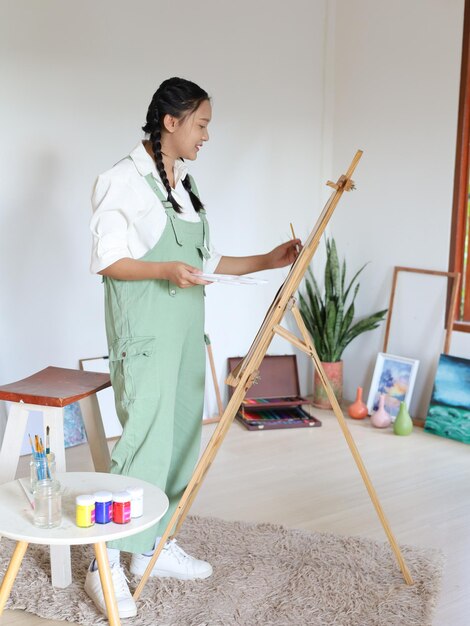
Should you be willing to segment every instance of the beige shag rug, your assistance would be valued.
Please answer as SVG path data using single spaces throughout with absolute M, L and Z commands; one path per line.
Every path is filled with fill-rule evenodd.
M 206 580 L 185 582 L 167 579 L 150 579 L 138 602 L 138 617 L 123 620 L 123 626 L 394 626 L 431 626 L 433 608 L 438 596 L 443 560 L 439 552 L 422 548 L 402 546 L 403 553 L 415 582 L 414 586 L 406 586 L 388 544 L 355 537 L 344 537 L 289 529 L 271 524 L 248 524 L 194 516 L 187 519 L 179 536 L 179 543 L 190 553 L 210 561 L 215 573 Z M 49 577 L 49 556 L 47 547 L 30 545 L 15 583 L 7 607 L 11 609 L 22 609 L 48 619 L 66 620 L 89 626 L 107 623 L 83 591 L 83 582 L 92 554 L 91 546 L 72 547 L 74 583 L 66 589 L 52 589 Z M 13 549 L 13 542 L 2 538 L 0 545 L 0 568 L 4 573 Z M 130 578 L 131 589 L 136 587 L 138 579 Z M 127 570 L 128 561 L 124 556 L 123 563 Z

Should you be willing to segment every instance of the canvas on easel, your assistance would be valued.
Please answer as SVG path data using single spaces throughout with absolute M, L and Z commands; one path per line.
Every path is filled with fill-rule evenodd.
M 229 376 L 226 382 L 235 388 L 220 421 L 198 463 L 191 479 L 167 527 L 162 536 L 134 594 L 135 600 L 139 597 L 168 538 L 177 534 L 218 451 L 248 390 L 254 383 L 258 376 L 258 370 L 272 340 L 276 334 L 282 337 L 311 357 L 344 436 L 349 447 L 373 504 L 407 584 L 413 584 L 413 580 L 383 511 L 358 450 L 347 426 L 344 416 L 325 373 L 312 341 L 296 303 L 294 296 L 319 244 L 326 227 L 344 191 L 349 191 L 355 188 L 351 177 L 362 155 L 362 151 L 357 151 L 346 173 L 339 178 L 337 182 L 326 182 L 334 190 L 321 213 L 312 231 L 274 299 L 246 356 Z M 293 315 L 302 339 L 281 326 L 281 322 L 288 309 Z

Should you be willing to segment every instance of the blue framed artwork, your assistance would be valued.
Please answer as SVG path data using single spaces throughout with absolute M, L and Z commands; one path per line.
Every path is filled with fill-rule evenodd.
M 385 409 L 393 418 L 397 416 L 401 402 L 404 401 L 409 408 L 419 364 L 419 360 L 383 353 L 378 353 L 367 404 L 369 414 L 372 414 L 378 408 L 379 398 L 381 394 L 385 394 Z
M 429 407 L 425 423 L 425 430 L 436 435 L 460 441 L 466 443 L 470 443 L 470 360 L 442 354 L 439 360 Z

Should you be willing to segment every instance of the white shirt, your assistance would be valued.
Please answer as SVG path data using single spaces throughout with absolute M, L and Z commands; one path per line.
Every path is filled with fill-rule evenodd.
M 131 159 L 124 159 L 97 177 L 92 195 L 92 204 L 93 214 L 90 224 L 92 239 L 91 272 L 97 273 L 122 258 L 139 259 L 155 246 L 162 234 L 167 222 L 167 217 L 162 203 L 146 181 L 145 176 L 151 172 L 166 198 L 167 193 L 156 168 L 155 162 L 147 152 L 141 141 L 130 154 Z M 196 223 L 201 220 L 193 207 L 188 193 L 183 186 L 182 181 L 187 175 L 187 166 L 178 159 L 174 165 L 175 188 L 171 193 L 182 209 L 179 218 Z M 212 274 L 219 262 L 221 257 L 210 244 L 210 258 L 204 261 L 204 271 Z

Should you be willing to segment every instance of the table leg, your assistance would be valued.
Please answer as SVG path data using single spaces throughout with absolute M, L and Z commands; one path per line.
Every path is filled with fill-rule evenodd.
M 68 587 L 72 582 L 71 559 L 71 549 L 69 545 L 50 545 L 51 569 L 51 582 L 53 587 L 62 588 Z
M 98 566 L 101 583 L 108 616 L 108 619 L 111 626 L 121 626 L 115 594 L 112 579 L 107 553 L 106 544 L 103 542 L 93 544 Z
M 12 587 L 18 572 L 25 553 L 29 544 L 23 541 L 16 542 L 17 543 L 9 564 L 4 576 L 2 584 L 0 588 L 0 615 L 2 615 L 5 605 L 10 595 Z

